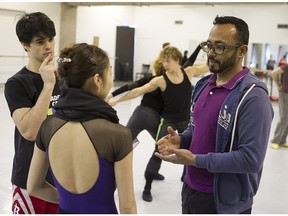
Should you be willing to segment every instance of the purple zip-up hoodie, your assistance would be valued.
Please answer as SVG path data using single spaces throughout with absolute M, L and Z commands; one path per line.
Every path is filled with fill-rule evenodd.
M 196 167 L 205 169 L 214 174 L 214 180 L 213 191 L 215 203 L 218 213 L 240 213 L 252 207 L 253 199 L 258 189 L 262 173 L 263 163 L 266 153 L 270 133 L 270 129 L 274 114 L 272 106 L 268 96 L 268 91 L 266 85 L 250 72 L 239 82 L 236 83 L 232 90 L 224 101 L 220 109 L 219 118 L 221 118 L 221 114 L 230 115 L 230 120 L 225 128 L 217 123 L 217 130 L 215 152 L 206 154 L 196 154 Z M 180 135 L 181 139 L 181 147 L 189 145 L 192 139 L 194 126 L 192 119 L 187 129 Z M 198 80 L 192 98 L 192 108 L 199 95 L 206 86 L 211 75 Z M 193 176 L 186 176 L 186 178 L 193 178 Z M 223 122 L 222 118 L 217 122 Z

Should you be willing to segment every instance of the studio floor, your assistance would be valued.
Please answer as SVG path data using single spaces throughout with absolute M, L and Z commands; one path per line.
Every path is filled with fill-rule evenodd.
M 145 183 L 143 174 L 147 163 L 154 149 L 154 141 L 146 131 L 142 131 L 138 137 L 140 144 L 134 150 L 134 181 L 136 201 L 139 214 L 181 214 L 181 193 L 182 183 L 180 179 L 182 172 L 182 165 L 174 165 L 163 161 L 160 171 L 165 177 L 165 181 L 154 181 L 152 188 L 153 202 L 146 202 L 142 200 L 142 191 Z M 254 204 L 252 210 L 252 214 L 288 214 L 288 208 L 287 200 L 288 196 L 288 148 L 281 148 L 277 150 L 271 149 L 269 145 L 264 164 L 264 168 L 260 187 L 254 200 Z M 11 214 L 11 184 L 10 180 L 12 163 L 14 151 L 13 144 L 14 125 L 9 113 L 3 92 L 4 88 L 1 84 L 0 89 L 0 142 L 0 214 Z M 126 124 L 135 107 L 140 103 L 141 97 L 118 104 L 115 108 L 122 124 Z M 270 134 L 270 139 L 273 135 L 274 130 L 279 119 L 277 102 L 272 102 L 275 114 Z M 250 121 L 257 121 L 255 118 Z M 259 137 L 259 134 L 254 135 Z M 117 200 L 117 193 L 115 197 Z

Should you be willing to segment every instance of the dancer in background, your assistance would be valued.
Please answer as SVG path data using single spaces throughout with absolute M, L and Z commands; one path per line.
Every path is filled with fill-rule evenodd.
M 139 106 L 136 107 L 126 126 L 131 130 L 133 140 L 136 139 L 139 133 L 146 129 L 155 141 L 157 133 L 163 108 L 163 101 L 160 88 L 155 89 L 157 90 L 143 94 L 143 97 Z M 152 71 L 154 76 L 150 77 L 144 77 L 132 83 L 126 84 L 118 88 L 111 93 L 107 96 L 106 101 L 110 101 L 110 105 L 115 106 L 117 102 L 112 99 L 115 97 L 123 93 L 131 90 L 135 88 L 140 87 L 150 82 L 155 77 L 163 75 L 165 71 L 160 55 L 154 62 Z M 197 47 L 187 61 L 186 67 L 193 65 L 199 52 L 202 49 Z M 164 180 L 165 178 L 162 174 L 158 173 L 153 176 L 155 180 Z M 164 48 L 169 46 L 171 44 L 164 46 Z
M 163 100 L 161 94 L 160 88 L 158 88 L 151 92 L 144 94 L 142 99 L 140 105 L 136 107 L 127 124 L 126 125 L 131 131 L 133 140 L 135 140 L 141 131 L 146 130 L 151 135 L 154 140 L 156 139 L 157 132 L 163 107 Z M 132 83 L 126 84 L 115 90 L 107 96 L 106 101 L 110 101 L 110 105 L 114 106 L 117 104 L 113 104 L 111 99 L 123 93 L 131 90 L 135 88 L 140 87 L 150 82 L 152 79 L 165 73 L 165 70 L 162 63 L 159 57 L 153 62 L 152 76 L 146 76 Z M 162 174 L 158 173 L 154 176 L 154 180 L 163 180 L 166 178 Z M 171 45 L 169 43 L 164 43 L 163 46 L 164 48 Z
M 288 104 L 288 64 L 286 64 L 279 67 L 272 71 L 271 76 L 271 77 L 276 84 L 279 92 L 279 98 L 278 102 L 279 106 L 279 121 L 277 125 L 275 130 L 273 139 L 271 141 L 271 147 L 274 149 L 279 149 L 279 147 L 288 147 L 287 139 L 288 131 L 288 114 L 287 110 Z
M 174 129 L 181 132 L 186 128 L 190 118 L 190 112 L 192 88 L 191 80 L 193 76 L 199 76 L 209 71 L 206 64 L 195 67 L 189 67 L 185 69 L 182 69 L 180 63 L 181 63 L 182 55 L 180 51 L 175 47 L 169 46 L 162 50 L 160 54 L 161 59 L 166 72 L 162 75 L 155 78 L 145 85 L 134 89 L 119 98 L 109 101 L 109 103 L 114 104 L 137 97 L 146 93 L 151 92 L 158 88 L 160 88 L 163 101 L 163 109 L 156 139 L 157 140 L 167 134 L 167 126 L 172 124 Z M 145 201 L 152 201 L 151 189 L 152 183 L 160 168 L 161 164 L 161 160 L 155 156 L 154 151 L 145 171 L 146 184 L 142 196 Z
M 188 56 L 188 52 L 186 49 L 183 54 L 183 56 L 181 62 L 181 63 L 182 68 L 188 59 L 188 57 L 187 54 Z
M 286 54 L 284 54 L 280 60 L 278 64 L 278 67 L 280 67 L 288 63 L 287 62 Z

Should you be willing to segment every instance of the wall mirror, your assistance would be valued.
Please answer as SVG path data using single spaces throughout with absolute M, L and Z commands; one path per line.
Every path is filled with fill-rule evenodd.
M 266 66 L 269 59 L 272 58 L 274 59 L 276 63 L 274 67 L 275 68 L 276 68 L 280 60 L 283 56 L 284 55 L 286 55 L 286 60 L 288 56 L 288 44 L 284 44 L 260 43 L 253 43 L 252 46 L 252 50 L 250 64 L 250 68 L 254 68 L 260 70 L 266 70 Z

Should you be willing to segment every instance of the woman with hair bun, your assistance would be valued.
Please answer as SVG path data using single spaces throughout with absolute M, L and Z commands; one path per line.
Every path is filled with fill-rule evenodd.
M 71 213 L 84 214 L 88 213 L 109 214 L 118 214 L 114 198 L 114 192 L 117 187 L 119 199 L 119 211 L 124 214 L 137 213 L 133 183 L 132 158 L 132 138 L 130 130 L 120 124 L 115 110 L 104 100 L 112 86 L 112 74 L 109 59 L 105 51 L 96 46 L 80 43 L 62 50 L 58 62 L 58 71 L 59 77 L 63 84 L 62 92 L 55 107 L 55 113 L 44 121 L 37 136 L 36 144 L 28 178 L 28 192 L 32 195 L 55 203 L 59 202 L 59 213 Z M 44 181 L 49 165 L 51 169 L 57 190 Z

